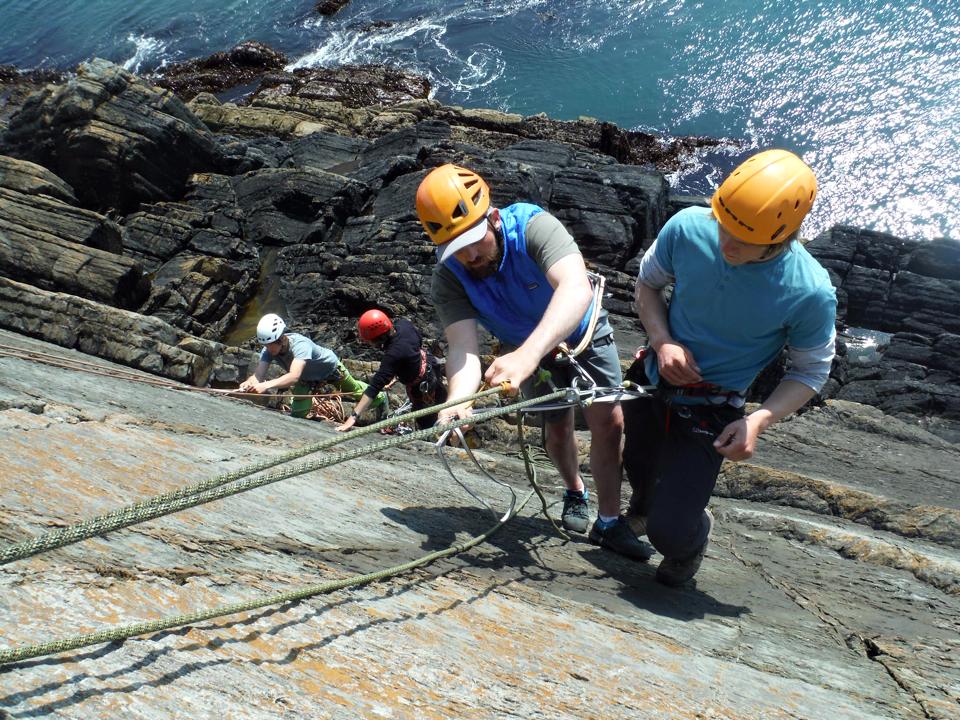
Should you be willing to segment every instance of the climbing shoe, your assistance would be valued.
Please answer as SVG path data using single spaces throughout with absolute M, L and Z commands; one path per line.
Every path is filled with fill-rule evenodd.
M 589 520 L 588 501 L 586 497 L 581 493 L 571 493 L 569 490 L 565 492 L 563 499 L 563 508 L 561 516 L 562 527 L 567 530 L 574 532 L 582 533 L 586 532 Z
M 707 538 L 699 550 L 691 556 L 681 559 L 665 557 L 658 566 L 656 573 L 656 580 L 663 584 L 672 587 L 676 587 L 692 579 L 698 571 L 705 555 L 713 525 L 714 519 L 711 512 L 705 509 L 708 522 L 708 533 Z
M 639 540 L 631 529 L 628 522 L 624 516 L 620 516 L 612 525 L 604 528 L 599 518 L 594 522 L 588 537 L 591 542 L 602 547 L 634 560 L 645 562 L 655 553 L 653 547 L 647 543 Z

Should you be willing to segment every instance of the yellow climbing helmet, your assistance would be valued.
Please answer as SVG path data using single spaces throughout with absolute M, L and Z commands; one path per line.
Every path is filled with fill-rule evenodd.
M 425 231 L 435 245 L 441 247 L 440 263 L 447 260 L 451 255 L 464 247 L 482 239 L 486 232 L 485 218 L 490 207 L 490 194 L 488 185 L 481 177 L 471 170 L 449 163 L 433 169 L 419 185 L 416 196 L 416 211 Z
M 816 178 L 810 167 L 794 154 L 785 150 L 775 149 L 757 153 L 738 166 L 724 181 L 712 196 L 713 213 L 722 227 L 737 239 L 750 244 L 767 245 L 785 241 L 798 229 L 812 206 L 817 192 Z

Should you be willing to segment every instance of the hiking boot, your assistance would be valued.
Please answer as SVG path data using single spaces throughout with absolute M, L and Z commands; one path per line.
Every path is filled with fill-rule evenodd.
M 660 583 L 672 587 L 676 587 L 692 579 L 698 571 L 705 555 L 714 521 L 712 513 L 705 509 L 708 522 L 708 536 L 699 550 L 691 556 L 684 559 L 665 557 L 661 562 L 656 571 L 656 578 Z
M 593 543 L 607 549 L 634 560 L 645 562 L 655 553 L 653 547 L 647 543 L 639 540 L 631 529 L 628 522 L 624 516 L 620 516 L 614 524 L 606 528 L 601 528 L 599 517 L 594 523 L 589 534 L 589 540 Z
M 588 501 L 582 494 L 571 494 L 569 491 L 564 494 L 563 501 L 563 508 L 561 516 L 562 527 L 567 530 L 580 533 L 586 532 L 589 520 Z

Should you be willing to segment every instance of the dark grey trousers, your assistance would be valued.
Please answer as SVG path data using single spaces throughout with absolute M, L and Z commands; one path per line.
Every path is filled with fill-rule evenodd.
M 647 516 L 647 538 L 664 557 L 684 559 L 696 553 L 707 539 L 708 522 L 704 512 L 715 485 L 723 458 L 712 446 L 716 436 L 725 426 L 743 416 L 743 410 L 726 405 L 686 405 L 670 404 L 657 397 L 632 400 L 622 403 L 625 425 L 624 468 L 633 491 L 629 512 Z

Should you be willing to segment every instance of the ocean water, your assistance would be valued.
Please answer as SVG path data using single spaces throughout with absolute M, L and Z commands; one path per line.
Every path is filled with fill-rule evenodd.
M 169 0 L 161 4 L 122 0 L 0 0 L 0 64 L 67 69 L 92 56 L 106 57 L 137 72 L 226 49 L 245 39 L 258 39 L 286 53 L 293 68 L 363 62 L 391 63 L 428 76 L 439 101 L 571 120 L 584 115 L 666 135 L 706 135 L 733 140 L 736 149 L 705 153 L 668 179 L 679 191 L 707 194 L 738 161 L 760 148 L 784 147 L 799 153 L 816 171 L 821 192 L 803 230 L 810 237 L 838 222 L 919 238 L 960 237 L 960 0 L 702 0 L 470 0 L 354 0 L 329 19 L 316 14 L 313 0 Z

